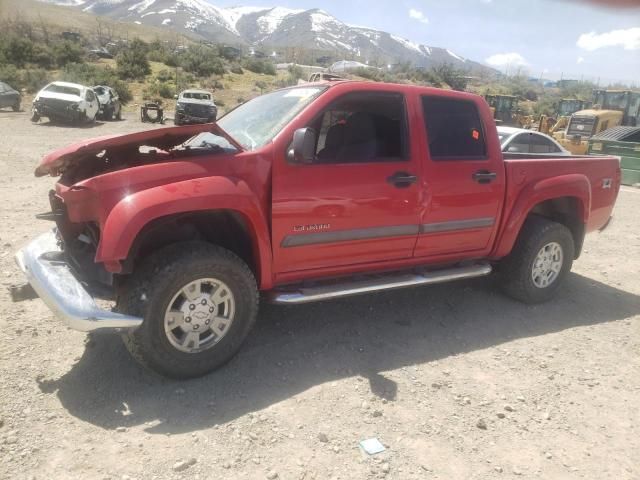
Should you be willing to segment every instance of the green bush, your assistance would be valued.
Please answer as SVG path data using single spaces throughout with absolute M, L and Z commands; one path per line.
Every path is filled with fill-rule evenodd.
M 53 45 L 53 56 L 58 67 L 63 67 L 71 63 L 82 63 L 84 54 L 83 49 L 76 42 L 64 41 Z
M 155 82 L 155 83 L 148 85 L 143 92 L 143 99 L 145 100 L 158 101 L 162 99 L 172 99 L 176 93 L 175 87 L 170 84 L 162 82 Z
M 144 80 L 145 76 L 151 73 L 151 69 L 147 57 L 147 47 L 146 43 L 138 39 L 134 39 L 128 47 L 123 49 L 116 57 L 117 67 L 117 72 L 119 77 L 124 80 Z
M 61 79 L 64 80 L 89 86 L 102 85 L 110 86 L 117 92 L 121 102 L 125 104 L 131 101 L 133 97 L 127 83 L 119 79 L 118 74 L 111 67 L 101 67 L 89 64 L 68 64 L 61 73 Z
M 17 89 L 19 88 L 23 88 L 22 83 L 21 75 L 17 68 L 13 65 L 0 65 L 0 81 L 4 82 Z
M 207 77 L 214 74 L 222 75 L 226 72 L 223 60 L 219 57 L 216 49 L 204 46 L 190 47 L 180 58 L 180 65 L 187 71 L 202 77 Z
M 37 92 L 50 82 L 50 77 L 46 70 L 42 69 L 28 69 L 23 71 L 22 76 L 22 83 L 21 88 L 25 88 L 29 93 L 35 93 Z
M 25 89 L 28 93 L 35 93 L 51 81 L 48 74 L 44 69 L 30 69 L 18 70 L 14 65 L 0 65 L 0 80 L 8 84 L 17 90 Z
M 0 39 L 0 50 L 2 51 L 2 55 L 7 63 L 14 65 L 19 68 L 23 68 L 28 63 L 32 61 L 34 45 L 31 40 L 15 35 L 10 35 L 5 37 Z
M 244 71 L 241 65 L 239 64 L 233 64 L 230 69 L 231 72 L 235 74 L 244 74 Z
M 175 72 L 173 72 L 167 69 L 163 69 L 156 75 L 156 79 L 161 82 L 164 82 L 171 81 L 175 80 Z
M 254 58 L 245 59 L 243 66 L 248 70 L 252 72 L 257 73 L 272 75 L 276 75 L 276 70 L 274 64 L 268 61 Z

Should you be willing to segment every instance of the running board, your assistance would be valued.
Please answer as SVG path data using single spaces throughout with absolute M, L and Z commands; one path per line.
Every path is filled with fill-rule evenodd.
M 268 293 L 267 298 L 270 302 L 278 304 L 300 304 L 386 290 L 423 285 L 441 283 L 455 280 L 478 277 L 488 275 L 492 270 L 491 266 L 485 263 L 447 269 L 421 272 L 381 274 L 374 277 L 356 280 L 343 280 L 309 286 L 292 287 L 288 289 L 278 289 Z

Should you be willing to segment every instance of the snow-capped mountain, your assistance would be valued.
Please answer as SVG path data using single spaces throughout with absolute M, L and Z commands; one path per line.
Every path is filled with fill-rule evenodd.
M 171 28 L 204 40 L 262 47 L 302 47 L 330 53 L 335 57 L 342 55 L 364 62 L 371 61 L 378 63 L 409 61 L 418 66 L 428 67 L 445 63 L 473 71 L 490 69 L 478 63 L 464 58 L 444 48 L 425 46 L 386 32 L 364 27 L 349 25 L 321 9 L 298 10 L 279 7 L 270 8 L 245 6 L 226 8 L 217 7 L 204 0 L 40 0 L 45 2 L 77 8 L 99 15 L 104 15 L 118 20 Z

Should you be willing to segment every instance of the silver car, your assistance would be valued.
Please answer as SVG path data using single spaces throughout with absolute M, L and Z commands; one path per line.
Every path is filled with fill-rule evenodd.
M 513 127 L 497 126 L 502 152 L 513 153 L 542 154 L 551 154 L 555 156 L 560 156 L 571 155 L 571 153 L 565 149 L 551 137 L 545 134 L 535 131 Z

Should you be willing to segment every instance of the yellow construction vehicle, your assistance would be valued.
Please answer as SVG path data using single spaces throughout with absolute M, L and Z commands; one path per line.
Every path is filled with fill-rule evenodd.
M 554 133 L 553 137 L 565 148 L 575 154 L 586 154 L 588 147 L 588 139 L 593 135 L 617 126 L 635 126 L 640 124 L 640 92 L 635 92 L 628 90 L 593 90 L 593 108 L 578 111 L 572 114 L 565 130 Z
M 565 130 L 561 131 L 557 131 L 552 135 L 562 146 L 573 154 L 579 155 L 586 154 L 588 147 L 588 140 L 591 136 L 613 127 L 621 125 L 623 118 L 623 112 L 618 110 L 605 110 L 598 108 L 593 108 L 579 111 L 572 114 Z
M 497 124 L 501 124 L 507 126 L 514 126 L 517 120 L 516 115 L 518 104 L 518 98 L 510 95 L 486 94 L 484 97 L 489 105 Z

